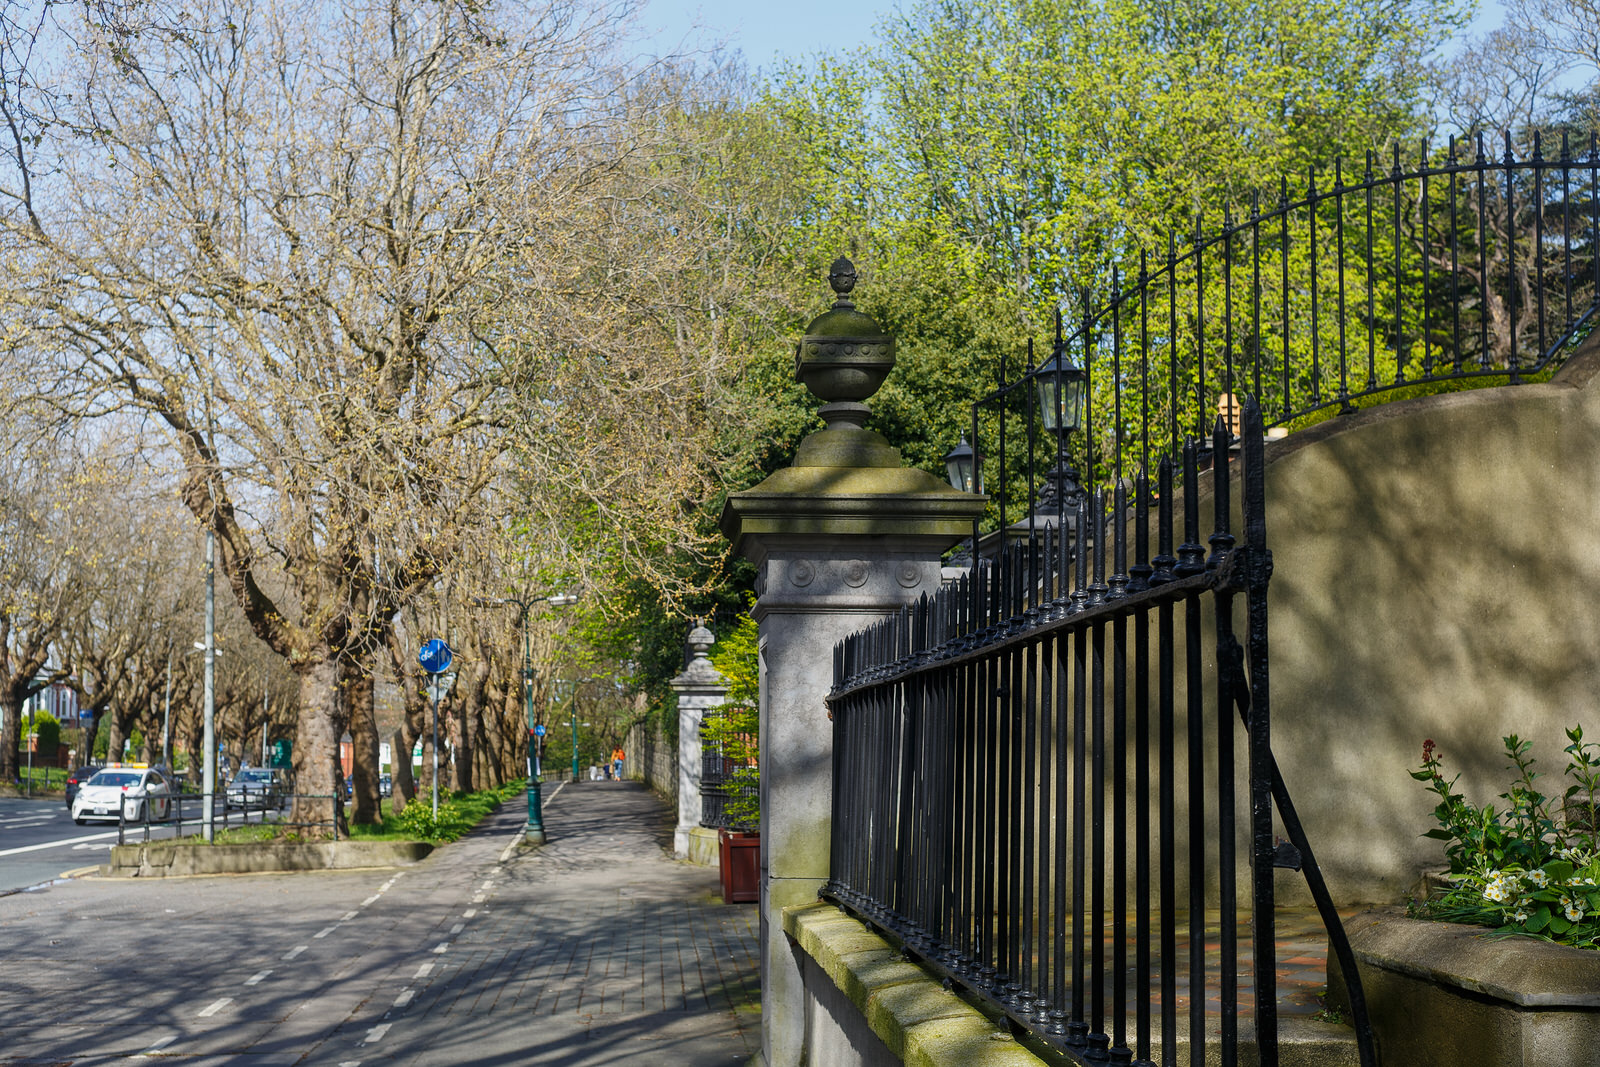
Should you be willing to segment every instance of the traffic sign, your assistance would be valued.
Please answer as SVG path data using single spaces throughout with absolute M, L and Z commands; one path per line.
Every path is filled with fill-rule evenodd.
M 453 654 L 446 642 L 440 639 L 434 638 L 424 643 L 417 657 L 422 668 L 432 674 L 439 674 L 447 671 L 453 659 Z
M 436 702 L 444 699 L 449 693 L 453 685 L 456 675 L 452 672 L 434 674 L 427 684 L 427 690 L 431 698 Z
M 534 734 L 539 737 L 542 737 L 546 735 L 546 728 L 544 724 L 536 724 L 533 730 Z

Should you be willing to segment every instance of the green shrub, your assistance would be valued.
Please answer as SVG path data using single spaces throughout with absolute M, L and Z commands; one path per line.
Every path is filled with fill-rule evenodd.
M 741 615 L 732 633 L 720 642 L 710 659 L 728 686 L 723 704 L 706 716 L 702 724 L 702 738 L 705 743 L 721 746 L 723 757 L 743 764 L 733 770 L 726 782 L 728 797 L 725 810 L 734 826 L 755 828 L 760 824 L 759 762 L 760 758 L 758 625 L 748 613 Z
M 48 710 L 39 709 L 32 713 L 27 735 L 37 736 L 36 753 L 53 757 L 57 751 L 60 741 L 60 724 Z
M 1527 934 L 1575 947 L 1600 949 L 1600 828 L 1597 824 L 1596 793 L 1600 785 L 1600 744 L 1584 742 L 1581 726 L 1567 729 L 1567 774 L 1573 781 L 1557 798 L 1540 792 L 1531 743 L 1511 734 L 1502 740 L 1516 776 L 1507 792 L 1501 794 L 1506 810 L 1469 805 L 1455 789 L 1458 778 L 1444 779 L 1441 754 L 1432 739 L 1424 741 L 1422 767 L 1409 773 L 1441 798 L 1433 813 L 1439 825 L 1423 835 L 1444 841 L 1453 885 L 1413 909 L 1420 917 L 1494 927 L 1502 934 Z M 1563 801 L 1558 812 L 1551 809 L 1556 799 Z

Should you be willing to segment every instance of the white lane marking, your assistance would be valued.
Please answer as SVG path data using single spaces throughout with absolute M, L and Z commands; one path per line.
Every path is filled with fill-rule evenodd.
M 436 954 L 442 954 L 448 950 L 450 944 L 447 940 L 446 942 L 442 942 L 432 950 Z
M 340 922 L 348 921 L 355 918 L 359 913 L 356 911 L 351 911 L 344 914 L 341 918 Z
M 468 909 L 463 912 L 462 918 L 469 919 L 474 917 L 477 913 L 476 909 Z
M 417 979 L 426 978 L 431 974 L 435 967 L 435 963 L 431 962 L 420 964 L 418 969 L 412 978 Z
M 73 845 L 78 843 L 117 837 L 117 831 L 88 835 L 25 846 L 0 851 L 0 857 L 15 855 Z
M 341 1061 L 337 1067 L 360 1067 L 361 1063 L 360 1059 L 351 1061 Z
M 243 983 L 248 986 L 257 985 L 271 974 L 272 970 L 264 970 L 253 975 L 248 979 Z
M 406 1006 L 413 998 L 415 994 L 414 990 L 407 988 L 402 991 L 393 1003 L 393 1007 L 397 1008 Z
M 393 1024 L 388 1023 L 383 1023 L 370 1029 L 363 1040 L 362 1045 L 374 1043 L 380 1040 L 388 1031 Z
M 232 1003 L 232 998 L 221 998 L 206 1007 L 197 1013 L 198 1017 L 209 1017 L 215 1015 L 228 1005 Z
M 147 1048 L 143 1051 L 133 1058 L 141 1058 L 154 1056 L 163 1049 L 177 1040 L 177 1035 L 172 1035 L 158 1040 L 154 1042 Z
M 286 961 L 292 960 L 307 949 L 308 945 L 299 945 L 292 949 L 280 958 Z
M 525 830 L 519 829 L 512 837 L 500 854 L 498 862 L 505 863 L 510 857 L 523 842 L 525 838 Z
M 458 922 L 452 926 L 450 933 L 454 935 L 461 933 L 465 929 L 465 924 Z
M 381 894 L 375 894 L 367 898 L 361 902 L 361 907 L 367 907 L 379 899 Z
M 471 903 L 477 904 L 479 903 L 483 903 L 485 899 L 484 895 L 480 893 L 475 895 L 471 898 Z
M 491 891 L 494 885 L 492 880 L 488 881 L 485 881 L 481 887 L 481 890 L 485 892 Z
M 325 928 L 313 936 L 313 939 L 320 939 L 325 937 L 338 928 L 336 923 Z

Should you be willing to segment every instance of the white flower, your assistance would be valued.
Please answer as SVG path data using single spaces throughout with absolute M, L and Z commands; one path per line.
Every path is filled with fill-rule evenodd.
M 1513 921 L 1520 924 L 1527 922 L 1528 918 L 1526 911 L 1518 909 L 1511 917 Z
M 1537 888 L 1543 888 L 1548 882 L 1548 875 L 1542 870 L 1537 869 L 1527 873 L 1528 880 Z
M 1566 904 L 1564 913 L 1568 921 L 1575 923 L 1581 921 L 1584 917 L 1585 913 L 1583 907 L 1573 904 Z
M 1512 895 L 1509 887 L 1503 878 L 1497 877 L 1484 887 L 1483 896 L 1488 900 L 1495 903 L 1503 903 L 1510 899 Z

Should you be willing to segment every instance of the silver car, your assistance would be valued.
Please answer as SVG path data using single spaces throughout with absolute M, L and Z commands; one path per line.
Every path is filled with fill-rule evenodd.
M 173 786 L 160 771 L 145 766 L 112 764 L 102 769 L 80 786 L 72 804 L 71 813 L 75 823 L 81 826 L 91 820 L 140 822 L 146 820 L 163 821 L 171 816 Z
M 226 789 L 225 800 L 226 807 L 247 809 L 256 808 L 267 809 L 280 807 L 287 793 L 286 778 L 281 770 L 269 768 L 245 768 L 236 775 Z

